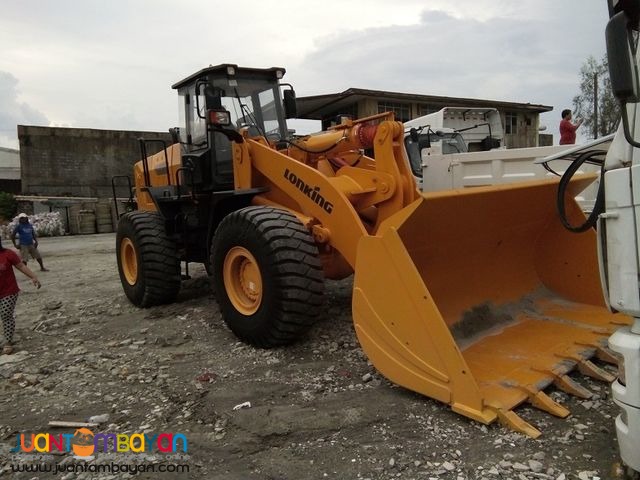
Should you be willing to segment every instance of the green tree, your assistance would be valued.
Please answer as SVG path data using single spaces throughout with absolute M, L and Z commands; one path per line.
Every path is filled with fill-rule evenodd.
M 607 58 L 606 54 L 601 61 L 597 62 L 593 56 L 589 56 L 582 66 L 581 71 L 580 93 L 573 98 L 573 120 L 579 117 L 584 119 L 583 134 L 588 138 L 594 138 L 594 125 L 595 121 L 594 108 L 594 82 L 597 73 L 598 86 L 597 91 L 598 97 L 597 136 L 601 137 L 615 132 L 618 126 L 620 115 L 619 105 L 612 92 Z
M 16 214 L 17 210 L 17 202 L 13 194 L 6 192 L 0 191 L 0 220 L 12 220 Z

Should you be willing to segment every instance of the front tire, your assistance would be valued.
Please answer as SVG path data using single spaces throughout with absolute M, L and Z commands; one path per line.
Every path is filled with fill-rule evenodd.
M 227 215 L 217 228 L 212 244 L 211 253 L 214 289 L 225 323 L 242 340 L 257 347 L 268 348 L 292 343 L 310 328 L 320 316 L 323 301 L 324 281 L 318 250 L 313 238 L 304 226 L 293 214 L 281 209 L 266 207 L 248 207 Z
M 119 220 L 116 241 L 116 249 L 120 279 L 126 296 L 134 305 L 144 308 L 173 302 L 179 292 L 181 283 L 180 265 L 175 242 L 168 237 L 165 230 L 163 217 L 159 213 L 143 211 L 135 211 L 124 214 Z

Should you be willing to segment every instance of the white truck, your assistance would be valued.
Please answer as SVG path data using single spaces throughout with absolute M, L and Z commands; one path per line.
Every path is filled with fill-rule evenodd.
M 622 122 L 606 157 L 604 180 L 604 212 L 600 214 L 598 228 L 603 290 L 611 310 L 621 312 L 634 318 L 634 325 L 620 329 L 609 338 L 609 347 L 620 356 L 619 377 L 612 386 L 613 398 L 622 411 L 615 421 L 621 459 L 632 469 L 640 472 L 640 249 L 640 83 L 637 75 L 640 64 L 640 50 L 637 45 L 640 28 L 640 0 L 608 0 L 610 19 L 606 28 L 607 51 L 612 89 L 621 104 Z
M 465 148 L 457 153 L 466 152 L 485 151 L 504 147 L 504 132 L 499 112 L 494 108 L 468 107 L 445 107 L 438 111 L 417 118 L 404 123 L 406 129 L 414 128 L 424 135 L 430 134 L 435 148 L 438 148 L 437 142 L 439 137 L 456 137 L 464 140 Z
M 429 192 L 547 178 L 564 172 L 570 161 L 585 151 L 598 150 L 605 154 L 614 135 L 601 138 L 583 145 L 564 145 L 507 149 L 503 147 L 504 136 L 499 114 L 496 109 L 461 107 L 445 107 L 438 112 L 415 119 L 405 123 L 405 145 L 413 173 L 421 191 Z M 583 192 L 578 200 L 585 211 L 591 211 L 599 185 L 595 184 Z M 585 164 L 580 171 L 597 171 L 599 167 Z

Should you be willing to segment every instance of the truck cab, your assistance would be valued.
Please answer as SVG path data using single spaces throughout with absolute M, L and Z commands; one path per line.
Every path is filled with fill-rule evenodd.
M 452 177 L 454 161 L 446 155 L 493 150 L 503 148 L 504 135 L 498 111 L 494 108 L 454 107 L 444 107 L 439 111 L 405 122 L 405 145 L 412 171 L 421 191 L 433 191 L 454 188 Z M 428 174 L 424 171 L 428 168 Z
M 602 283 L 605 297 L 611 310 L 624 313 L 634 318 L 632 326 L 621 328 L 610 337 L 609 346 L 619 357 L 619 378 L 612 384 L 613 400 L 622 409 L 615 422 L 621 457 L 624 463 L 633 470 L 640 471 L 640 261 L 640 118 L 640 83 L 638 77 L 640 54 L 638 47 L 640 12 L 640 0 L 608 0 L 610 19 L 606 28 L 607 51 L 613 92 L 621 104 L 622 120 L 606 158 L 604 178 L 605 211 L 600 215 L 598 228 Z
M 494 108 L 466 107 L 445 107 L 436 112 L 416 118 L 405 123 L 405 129 L 413 128 L 433 131 L 456 132 L 462 137 L 467 152 L 486 151 L 498 148 L 504 148 L 504 132 L 499 112 Z
M 445 162 L 440 161 L 442 155 L 467 152 L 467 146 L 461 134 L 453 129 L 445 128 L 434 131 L 429 128 L 425 129 L 418 128 L 411 134 L 407 134 L 404 141 L 412 172 L 422 191 L 423 179 L 423 172 L 424 166 L 433 163 L 433 169 L 438 168 L 438 166 L 445 165 Z M 439 159 L 435 162 L 430 162 L 432 156 Z

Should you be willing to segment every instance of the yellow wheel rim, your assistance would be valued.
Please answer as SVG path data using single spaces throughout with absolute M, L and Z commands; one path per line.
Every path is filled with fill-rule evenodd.
M 130 238 L 124 238 L 121 243 L 120 254 L 120 259 L 124 276 L 128 284 L 133 286 L 137 282 L 138 276 L 138 262 L 135 248 Z
M 226 291 L 229 299 L 237 311 L 245 315 L 251 315 L 255 313 L 260 306 L 263 292 L 262 285 L 262 280 L 259 266 L 254 256 L 247 249 L 237 246 L 229 250 L 224 260 L 223 267 L 223 278 Z

